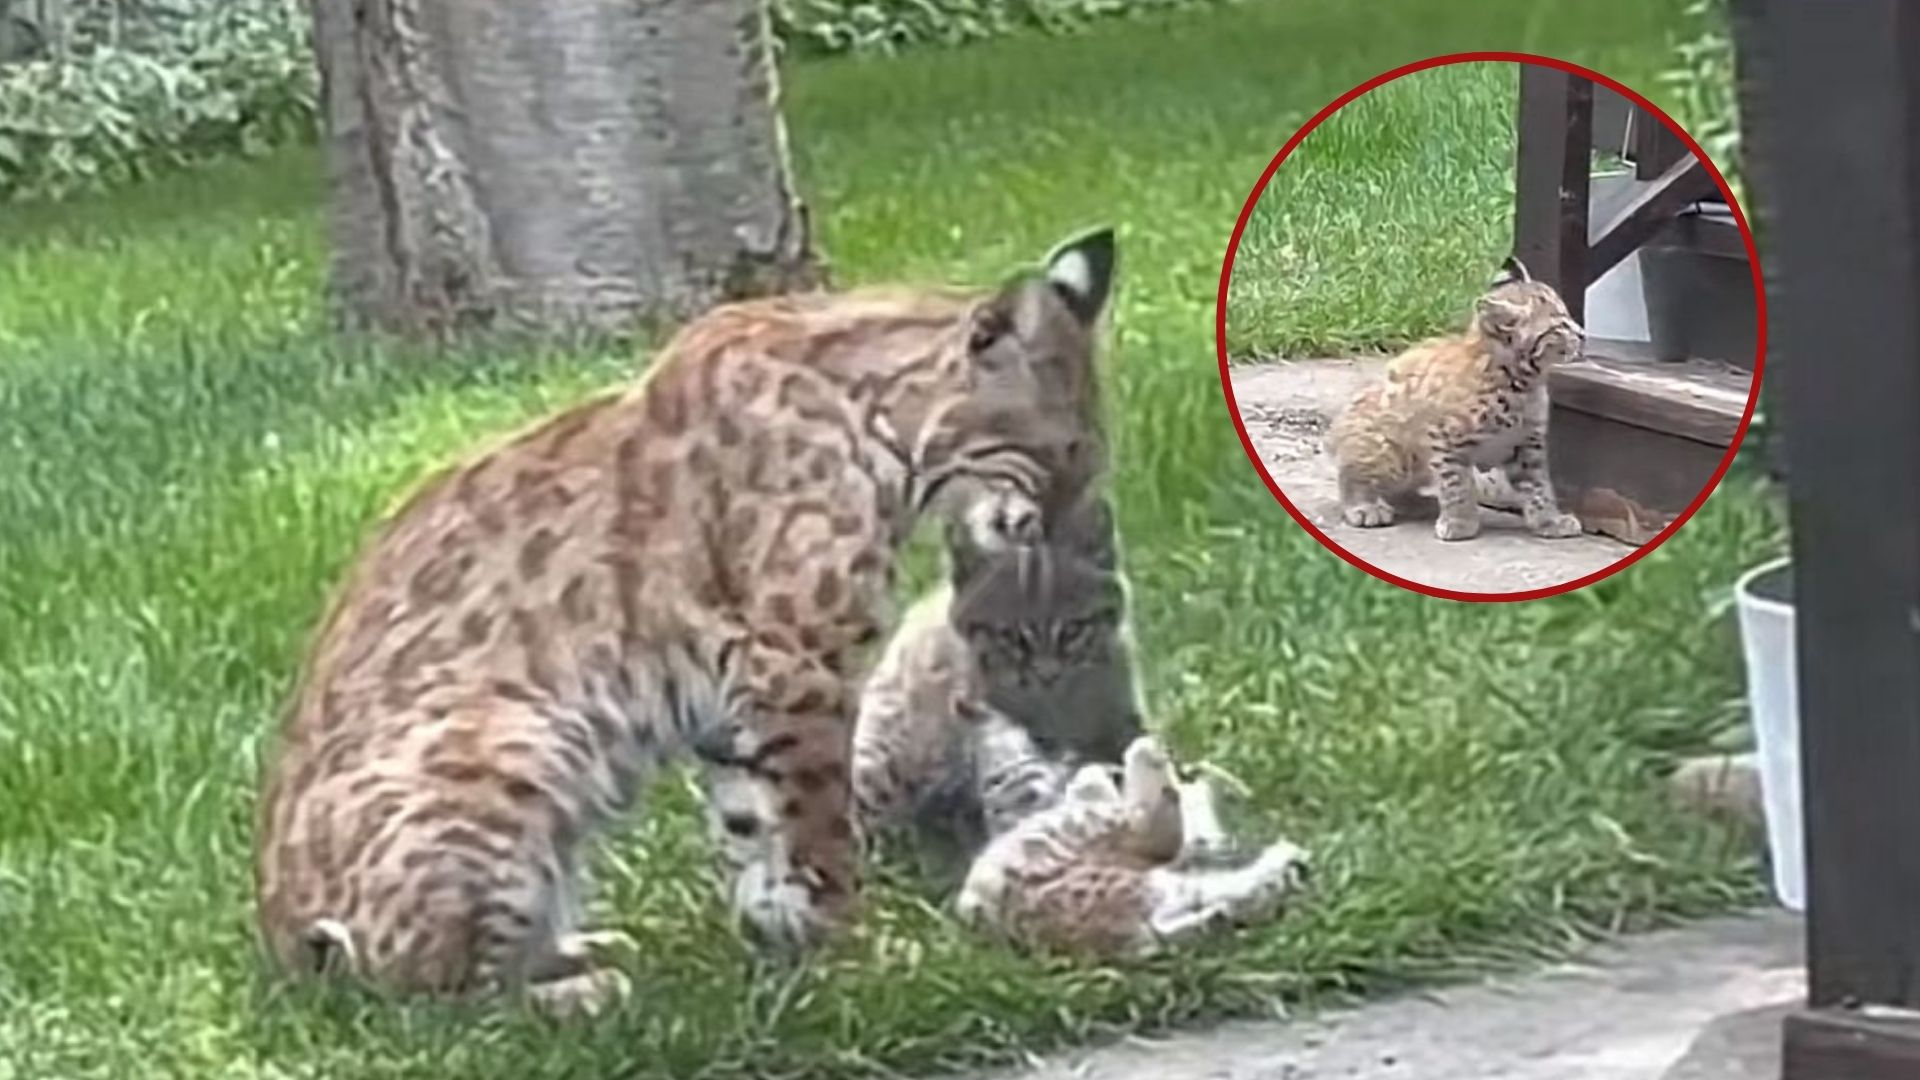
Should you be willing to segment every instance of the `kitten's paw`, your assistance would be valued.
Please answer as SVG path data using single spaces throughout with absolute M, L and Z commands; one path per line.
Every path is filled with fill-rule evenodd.
M 1479 535 L 1481 528 L 1481 522 L 1477 513 L 1443 513 L 1435 522 L 1435 534 L 1441 541 L 1461 541 L 1471 539 Z
M 1171 767 L 1171 759 L 1164 746 L 1155 737 L 1143 735 L 1132 741 L 1124 753 L 1123 761 L 1128 772 L 1157 773 L 1168 771 Z
M 1269 844 L 1261 853 L 1255 863 L 1263 875 L 1289 892 L 1302 889 L 1309 885 L 1313 876 L 1313 857 L 1310 852 L 1289 841 L 1282 839 Z
M 777 954 L 792 955 L 819 945 L 835 935 L 846 921 L 846 912 L 816 902 L 815 893 L 798 875 L 780 872 L 765 861 L 756 860 L 741 869 L 734 881 L 731 900 L 736 919 L 758 943 Z
M 1542 538 L 1553 539 L 1569 538 L 1581 535 L 1583 528 L 1579 519 L 1574 514 L 1561 513 L 1531 524 L 1530 528 L 1534 535 Z
M 595 968 L 628 968 L 637 966 L 644 957 L 640 945 L 631 935 L 621 931 L 591 931 L 572 934 L 561 939 L 559 949 L 562 956 L 579 961 L 587 966 Z
M 527 995 L 536 1010 L 554 1020 L 591 1019 L 630 997 L 632 989 L 631 979 L 621 971 L 603 968 L 572 976 L 534 984 L 527 988 Z
M 1347 524 L 1354 527 L 1369 528 L 1382 527 L 1392 525 L 1395 519 L 1395 512 L 1391 505 L 1382 499 L 1369 502 L 1350 505 L 1343 507 L 1343 518 Z
M 1069 781 L 1065 793 L 1069 800 L 1077 802 L 1113 802 L 1119 800 L 1120 794 L 1113 770 L 1107 766 L 1096 764 L 1089 764 L 1076 771 Z

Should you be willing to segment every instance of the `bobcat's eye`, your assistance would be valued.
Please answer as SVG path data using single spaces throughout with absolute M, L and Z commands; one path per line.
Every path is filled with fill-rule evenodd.
M 1004 314 L 995 309 L 985 308 L 976 312 L 973 318 L 968 341 L 969 353 L 976 354 L 984 352 L 1001 339 L 1008 332 L 1009 324 Z

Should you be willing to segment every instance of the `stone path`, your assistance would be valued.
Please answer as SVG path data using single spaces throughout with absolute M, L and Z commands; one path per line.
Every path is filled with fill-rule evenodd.
M 1804 994 L 1800 922 L 1783 912 L 1768 912 L 1617 941 L 1575 962 L 1528 976 L 1491 981 L 1308 1020 L 1236 1024 L 1152 1042 L 1133 1040 L 1060 1058 L 1032 1070 L 992 1074 L 996 1080 L 1549 1080 L 1776 1080 L 1778 1016 Z
M 1347 526 L 1340 517 L 1333 466 L 1321 446 L 1328 421 L 1360 385 L 1376 376 L 1384 360 L 1314 360 L 1235 365 L 1231 384 L 1246 427 L 1273 479 L 1296 507 L 1333 540 L 1361 559 L 1391 573 L 1429 585 L 1471 592 L 1506 592 L 1552 586 L 1604 568 L 1632 551 L 1626 544 L 1593 535 L 1550 541 L 1537 539 L 1523 531 L 1517 514 L 1488 511 L 1484 533 L 1472 541 L 1448 543 L 1438 540 L 1431 531 L 1435 511 L 1429 499 L 1424 513 L 1408 515 L 1389 528 L 1363 529 Z M 1249 463 L 1249 483 L 1259 482 Z

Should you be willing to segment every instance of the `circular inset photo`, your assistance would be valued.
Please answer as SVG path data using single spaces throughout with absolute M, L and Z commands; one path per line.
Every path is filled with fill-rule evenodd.
M 1332 551 L 1371 574 L 1417 592 L 1461 600 L 1526 600 L 1579 588 L 1624 568 L 1670 536 L 1699 508 L 1733 460 L 1757 402 L 1765 339 L 1764 295 L 1750 229 L 1731 187 L 1689 134 L 1637 92 L 1599 73 L 1550 58 L 1504 52 L 1442 56 L 1380 75 L 1331 103 L 1286 142 L 1248 196 L 1223 259 L 1215 330 L 1224 391 L 1248 457 L 1288 513 Z

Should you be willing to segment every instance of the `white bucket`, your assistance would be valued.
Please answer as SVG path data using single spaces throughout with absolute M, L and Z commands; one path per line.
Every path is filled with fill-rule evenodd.
M 1796 912 L 1805 910 L 1805 882 L 1794 604 L 1755 594 L 1753 587 L 1764 579 L 1777 586 L 1784 570 L 1786 585 L 1791 589 L 1790 559 L 1783 558 L 1755 567 L 1742 575 L 1735 585 L 1735 599 L 1744 651 L 1749 714 L 1755 734 L 1775 893 L 1783 906 Z

